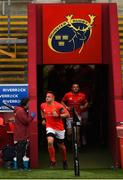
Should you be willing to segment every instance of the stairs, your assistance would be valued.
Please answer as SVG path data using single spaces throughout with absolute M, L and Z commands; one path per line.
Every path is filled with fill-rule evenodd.
M 23 84 L 27 83 L 27 55 L 28 57 L 27 50 L 27 16 L 10 16 L 10 18 L 7 17 L 9 16 L 0 16 L 0 84 L 16 84 L 14 83 L 20 84 L 18 83 Z
M 8 17 L 9 16 L 0 16 L 0 84 L 9 84 L 20 83 L 24 84 L 27 83 L 27 55 L 28 57 L 27 50 L 27 16 L 11 16 L 9 20 Z M 119 21 L 119 27 L 120 47 L 120 54 L 121 61 L 122 79 L 123 82 L 123 15 L 119 15 L 118 17 Z M 9 56 L 9 53 L 16 53 L 15 56 Z M 5 39 L 9 39 L 9 41 L 5 41 Z
M 121 66 L 122 80 L 122 85 L 123 83 L 123 15 L 119 15 L 118 17 L 119 31 L 120 45 L 120 61 L 121 59 L 120 63 L 121 61 Z

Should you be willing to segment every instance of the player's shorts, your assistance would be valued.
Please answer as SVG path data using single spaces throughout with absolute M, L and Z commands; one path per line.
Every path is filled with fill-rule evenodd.
M 67 129 L 71 129 L 72 128 L 73 118 L 74 117 L 69 117 L 71 118 L 66 118 L 66 127 Z M 79 117 L 80 124 L 81 126 L 81 117 L 79 115 L 78 119 Z
M 55 138 L 56 136 L 57 139 L 61 139 L 61 140 L 65 138 L 65 130 L 60 131 L 62 130 L 55 130 L 51 128 L 46 128 L 46 134 L 48 137 L 48 134 L 53 134 Z

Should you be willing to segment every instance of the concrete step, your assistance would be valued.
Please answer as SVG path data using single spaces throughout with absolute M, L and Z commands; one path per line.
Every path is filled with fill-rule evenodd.
M 27 22 L 27 16 L 9 16 L 11 17 L 5 16 L 0 16 L 0 49 L 1 49 L 8 52 L 13 52 L 15 49 L 15 44 L 16 46 L 16 52 L 17 58 L 9 58 L 5 55 L 1 55 L 0 58 L 0 83 L 6 84 L 7 83 L 27 83 L 27 54 L 28 56 L 27 49 Z M 8 39 L 8 22 L 10 19 L 10 39 Z
M 15 62 L 19 63 L 17 62 L 22 62 L 27 63 L 27 58 L 14 58 L 16 59 L 12 58 L 4 58 L 2 59 L 1 57 L 0 62 L 0 63 L 7 62 L 8 63 Z
M 27 27 L 12 27 L 10 28 L 11 32 L 16 31 L 17 32 L 18 31 L 22 31 L 20 32 L 25 31 L 27 31 Z M 8 27 L 0 27 L 0 31 L 5 32 L 3 31 L 8 31 Z
M 25 75 L 25 72 L 23 71 L 0 71 L 0 75 L 10 75 L 8 76 L 15 75 Z
M 0 69 L 6 69 L 10 68 L 14 70 L 14 69 L 18 68 L 21 69 L 25 69 L 23 68 L 27 67 L 26 63 L 25 65 L 20 65 L 22 64 L 17 65 L 13 64 L 15 65 L 11 65 L 5 64 L 6 65 L 0 64 Z
M 27 20 L 27 16 L 19 15 L 21 16 L 10 16 L 10 19 L 23 19 Z M 0 19 L 4 19 L 4 20 L 8 19 L 8 16 L 0 16 Z
M 26 44 L 27 43 L 27 39 L 26 38 L 24 39 L 10 38 L 0 38 L 0 43 L 1 45 L 6 44 Z
M 17 50 L 27 50 L 27 45 L 23 44 L 25 45 L 22 44 L 18 44 L 16 47 Z M 0 45 L 0 49 L 5 49 L 3 50 L 8 49 L 8 45 L 4 44 L 5 45 Z M 14 49 L 15 47 L 16 46 L 12 45 L 9 47 Z
M 123 39 L 120 39 L 120 42 L 123 43 Z
M 10 26 L 14 25 L 15 26 L 20 26 L 21 25 L 26 26 L 27 25 L 27 21 L 23 21 L 17 22 L 19 21 L 14 22 L 10 21 Z M 0 21 L 0 26 L 2 26 L 7 25 L 7 27 L 9 23 L 4 21 Z
M 23 40 L 26 36 L 27 38 L 27 33 L 12 33 L 11 32 L 10 37 L 17 37 L 18 38 L 23 37 Z M 8 37 L 8 34 L 6 33 L 2 33 L 0 34 L 0 38 L 3 37 L 1 38 L 5 37 Z
M 119 31 L 123 31 L 123 25 L 121 28 L 120 26 L 118 27 Z
M 123 32 L 120 32 L 119 35 L 121 38 L 123 36 Z
M 120 49 L 123 49 L 123 45 L 120 45 Z
M 26 79 L 24 78 L 16 77 L 12 78 L 14 77 L 1 78 L 0 76 L 0 83 L 6 83 L 10 82 L 8 83 L 13 82 L 18 82 L 16 83 L 20 82 L 25 83 L 26 81 Z

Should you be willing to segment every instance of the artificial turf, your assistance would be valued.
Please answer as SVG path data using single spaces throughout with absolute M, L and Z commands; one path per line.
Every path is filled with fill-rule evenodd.
M 40 169 L 34 169 L 30 172 L 24 171 L 26 172 L 21 172 L 17 170 L 0 169 L 0 179 L 79 179 L 77 178 L 82 179 L 123 179 L 123 170 L 119 169 L 115 170 L 116 169 L 85 169 L 80 171 L 80 176 L 75 176 L 73 170 L 61 170 L 55 169 L 57 170 L 51 169 L 46 169 L 48 170 Z
M 99 146 L 96 147 L 90 146 L 86 148 L 82 148 L 79 155 L 80 167 L 80 176 L 75 176 L 74 172 L 73 163 L 73 155 L 72 151 L 69 150 L 67 154 L 68 156 L 68 161 L 69 169 L 67 170 L 63 170 L 59 151 L 57 149 L 56 157 L 57 161 L 57 165 L 54 169 L 50 169 L 49 166 L 49 158 L 46 148 L 44 152 L 44 150 L 39 150 L 39 160 L 40 164 L 38 169 L 34 169 L 30 172 L 27 171 L 21 172 L 17 170 L 12 170 L 1 168 L 0 171 L 0 179 L 77 179 L 75 178 L 84 179 L 123 179 L 123 170 L 121 169 L 114 169 L 113 167 L 113 163 L 112 159 L 111 154 L 107 147 Z

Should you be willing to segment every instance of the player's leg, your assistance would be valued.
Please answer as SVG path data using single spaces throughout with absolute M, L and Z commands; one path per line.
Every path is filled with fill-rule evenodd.
M 54 143 L 55 131 L 53 129 L 49 128 L 47 128 L 46 131 L 47 138 L 48 148 L 49 156 L 50 160 L 50 164 L 52 167 L 56 165 L 56 161 L 55 152 Z
M 68 168 L 67 159 L 67 154 L 66 147 L 64 143 L 65 134 L 65 130 L 61 131 L 56 131 L 56 136 L 60 151 L 62 159 L 63 167 L 64 171 L 65 170 Z

